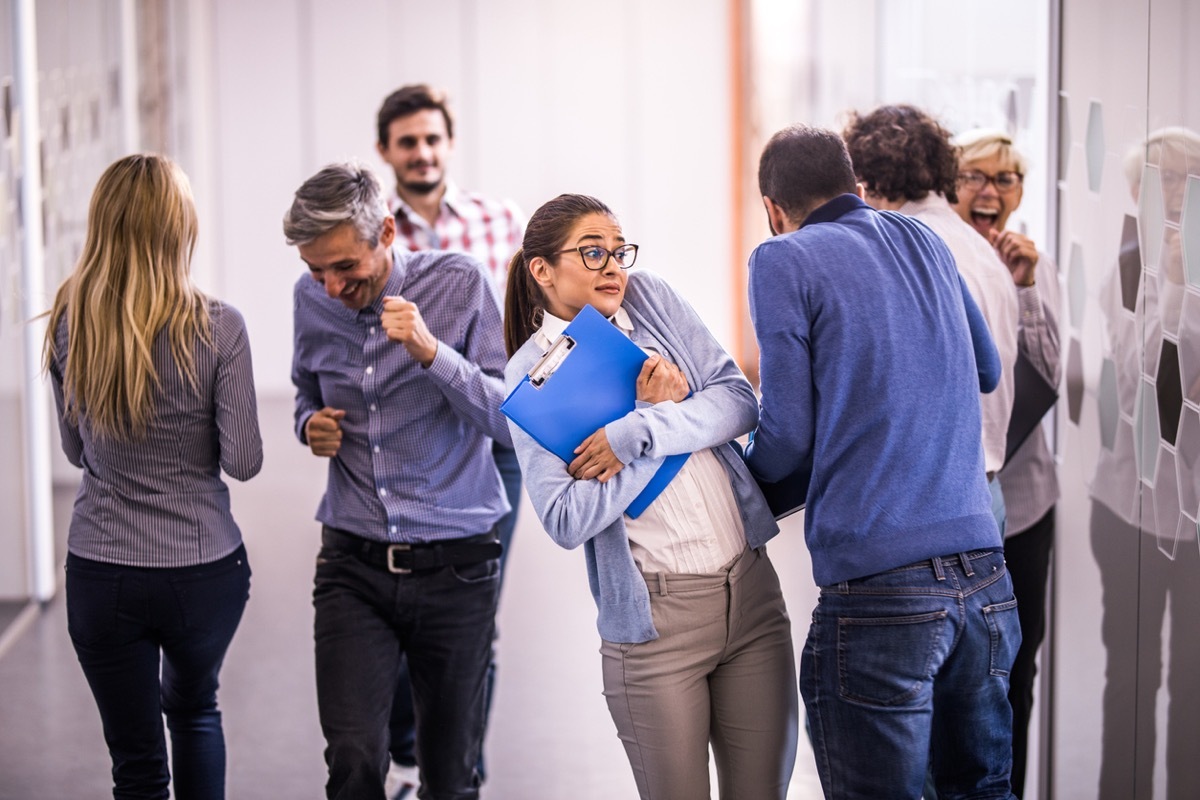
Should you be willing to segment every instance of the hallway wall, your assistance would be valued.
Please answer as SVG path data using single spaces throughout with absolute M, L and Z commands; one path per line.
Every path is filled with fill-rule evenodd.
M 425 81 L 449 90 L 459 131 L 451 174 L 463 187 L 515 200 L 526 213 L 564 190 L 596 194 L 618 212 L 628 237 L 642 246 L 639 268 L 660 272 L 680 288 L 723 342 L 730 342 L 734 305 L 728 290 L 733 254 L 728 156 L 732 137 L 728 0 L 534 0 L 419 2 L 415 0 L 160 0 L 130 3 L 138 22 L 129 40 L 120 25 L 122 0 L 39 0 L 37 10 L 45 199 L 46 295 L 34 304 L 47 309 L 54 290 L 71 269 L 81 247 L 90 190 L 106 165 L 133 147 L 165 152 L 180 162 L 192 180 L 201 230 L 192 270 L 201 286 L 237 306 L 247 318 L 260 397 L 290 396 L 291 286 L 304 271 L 294 249 L 284 245 L 280 221 L 298 184 L 326 163 L 353 157 L 384 172 L 375 148 L 374 117 L 381 99 L 403 83 Z M 12 91 L 12 0 L 0 1 L 0 301 L 0 440 L 21 442 L 23 362 L 15 131 Z M 24 453 L 14 446 L 0 457 L 0 600 L 28 597 Z M 52 442 L 55 483 L 70 484 L 79 479 Z M 125 72 L 122 46 L 132 48 L 135 74 Z
M 94 183 L 108 163 L 122 152 L 123 120 L 120 77 L 119 0 L 40 0 L 36 7 L 41 24 L 37 37 L 43 204 L 26 218 L 42 226 L 45 243 L 44 263 L 46 294 L 32 299 L 34 308 L 48 309 L 55 288 L 72 267 L 82 246 L 88 200 Z M 0 441 L 6 445 L 0 452 L 0 599 L 26 599 L 31 592 L 27 535 L 31 522 L 26 505 L 27 455 L 24 451 L 24 338 L 28 329 L 22 273 L 21 175 L 19 124 L 23 110 L 17 97 L 13 0 L 0 0 Z M 60 465 L 66 462 L 57 451 L 52 455 Z M 63 471 L 74 480 L 74 471 Z
M 526 214 L 561 191 L 592 193 L 620 214 L 627 236 L 642 245 L 639 268 L 656 270 L 678 285 L 723 342 L 729 340 L 733 307 L 727 290 L 732 254 L 730 235 L 730 63 L 726 0 L 568 0 L 416 2 L 307 0 L 215 0 L 211 13 L 213 51 L 206 82 L 214 99 L 210 130 L 215 139 L 216 166 L 212 184 L 218 237 L 212 253 L 214 289 L 245 313 L 253 345 L 260 393 L 290 392 L 291 285 L 303 269 L 294 249 L 285 247 L 279 222 L 300 182 L 330 161 L 355 157 L 385 173 L 374 147 L 374 116 L 383 97 L 404 83 L 424 81 L 447 88 L 457 117 L 453 176 L 463 187 L 514 199 Z

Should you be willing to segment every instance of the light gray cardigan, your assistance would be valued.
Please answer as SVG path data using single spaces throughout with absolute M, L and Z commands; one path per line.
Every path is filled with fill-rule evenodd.
M 599 634 L 609 642 L 634 643 L 657 639 L 650 611 L 648 590 L 633 558 L 626 535 L 623 511 L 652 478 L 665 456 L 714 448 L 730 479 L 750 548 L 760 547 L 779 531 L 771 513 L 732 440 L 756 428 L 759 407 L 750 384 L 690 306 L 661 278 L 643 271 L 630 274 L 623 306 L 635 325 L 631 338 L 637 345 L 658 351 L 681 368 L 694 394 L 680 403 L 644 404 L 604 428 L 614 453 L 626 466 L 604 485 L 595 480 L 576 481 L 567 472 L 564 462 L 510 422 L 514 444 L 529 496 L 546 531 L 557 544 L 569 549 L 584 545 L 591 591 L 597 604 Z M 543 353 L 532 337 L 511 358 L 505 370 L 506 384 L 510 392 Z

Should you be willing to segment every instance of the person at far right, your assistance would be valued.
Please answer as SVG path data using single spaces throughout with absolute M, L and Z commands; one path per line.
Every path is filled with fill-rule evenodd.
M 1018 357 L 1026 360 L 1051 386 L 1058 386 L 1061 374 L 1058 320 L 1062 308 L 1057 266 L 1028 236 L 1005 227 L 1022 200 L 1026 161 L 1009 136 L 1001 131 L 977 129 L 962 133 L 952 141 L 960 148 L 956 212 L 993 246 L 1010 273 L 1017 292 L 1019 311 L 1017 335 Z M 1016 449 L 998 474 L 1008 515 L 1004 543 L 1005 557 L 1017 599 L 1022 639 L 1010 677 L 1009 699 L 1013 709 L 1013 754 L 1012 785 L 1015 796 L 1023 796 L 1026 776 L 1028 729 L 1032 711 L 1037 652 L 1044 637 L 1047 580 L 1055 527 L 1055 505 L 1059 497 L 1056 464 L 1039 425 Z M 1029 385 L 1015 385 L 1015 407 L 1020 408 Z
M 946 244 L 923 222 L 900 213 L 876 210 L 865 202 L 843 141 L 834 132 L 797 125 L 773 135 L 760 157 L 759 184 L 773 237 L 756 247 L 749 261 L 749 305 L 760 354 L 760 420 L 746 451 L 747 465 L 761 482 L 792 480 L 806 493 L 805 536 L 820 593 L 801 659 L 799 687 L 807 710 L 818 775 L 828 800 L 920 799 L 930 758 L 939 798 L 1010 799 L 1011 727 L 1007 678 L 1021 635 L 984 466 L 979 393 L 993 391 L 1000 376 L 999 354 Z

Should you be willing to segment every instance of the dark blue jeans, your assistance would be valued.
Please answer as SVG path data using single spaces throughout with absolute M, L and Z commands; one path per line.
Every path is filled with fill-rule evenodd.
M 499 560 L 399 574 L 323 546 L 318 557 L 314 589 L 316 671 L 319 715 L 327 746 L 324 754 L 329 770 L 326 797 L 347 800 L 383 799 L 383 783 L 389 763 L 389 717 L 402 655 L 408 662 L 416 720 L 416 756 L 422 772 L 421 800 L 472 800 L 478 797 L 479 778 L 476 769 L 482 743 L 485 714 L 485 687 L 499 586 Z
M 176 800 L 215 799 L 224 798 L 225 744 L 217 701 L 218 673 L 248 598 L 251 572 L 243 546 L 229 555 L 209 564 L 179 568 L 137 568 L 99 562 L 68 554 L 66 562 L 66 591 L 69 635 L 97 704 L 113 766 L 114 798 L 169 798 L 170 776 L 163 726 L 164 714 L 170 731 Z
M 808 712 L 818 771 L 827 800 L 901 798 L 920 798 L 931 750 L 934 776 L 939 798 L 1010 798 L 1011 714 L 1008 698 L 1008 676 L 1021 638 L 1016 605 L 1002 552 L 981 551 L 928 560 L 853 581 L 822 587 L 801 661 L 800 687 Z
M 402 660 L 390 723 L 391 737 L 390 750 L 392 760 L 404 765 L 411 766 L 415 764 L 415 718 L 407 662 Z M 493 442 L 493 456 L 502 480 L 511 511 L 497 523 L 497 533 L 503 549 L 500 560 L 502 585 L 505 567 L 517 519 L 517 510 L 521 499 L 522 477 L 514 449 Z M 490 710 L 496 670 L 494 651 L 488 668 L 486 709 Z M 485 776 L 482 751 L 477 767 L 482 780 Z

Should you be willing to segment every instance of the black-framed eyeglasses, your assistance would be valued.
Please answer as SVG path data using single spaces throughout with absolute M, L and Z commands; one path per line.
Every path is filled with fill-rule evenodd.
M 611 257 L 621 269 L 629 269 L 636 260 L 639 246 L 635 244 L 626 244 L 611 250 L 595 245 L 586 245 L 559 251 L 555 254 L 564 254 L 574 252 L 578 252 L 581 256 L 585 267 L 590 270 L 597 271 L 604 269 Z
M 990 176 L 978 170 L 961 171 L 957 179 L 962 186 L 977 191 L 982 190 L 987 183 L 991 182 L 999 193 L 1006 194 L 1015 191 L 1023 182 L 1023 175 L 1014 171 L 1002 171 Z

